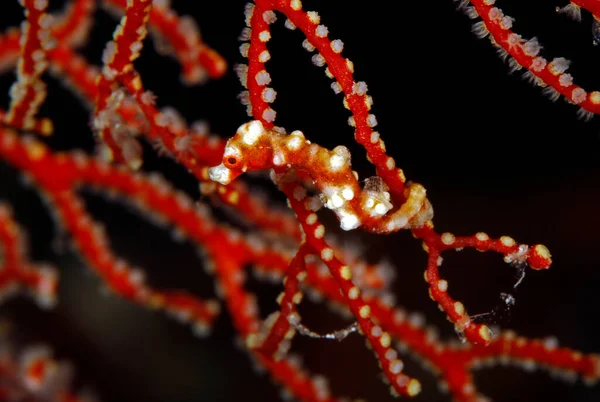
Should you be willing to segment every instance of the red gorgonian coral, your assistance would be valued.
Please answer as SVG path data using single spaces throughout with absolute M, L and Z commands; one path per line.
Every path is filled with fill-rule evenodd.
M 343 41 L 334 37 L 317 11 L 308 11 L 300 0 L 258 0 L 245 6 L 246 26 L 240 36 L 240 51 L 249 61 L 233 67 L 245 89 L 239 96 L 252 120 L 241 123 L 235 135 L 226 140 L 210 133 L 205 123 L 189 124 L 174 108 L 158 108 L 159 97 L 147 89 L 138 62 L 149 32 L 158 51 L 170 55 L 180 65 L 182 82 L 192 86 L 225 75 L 228 67 L 224 57 L 205 44 L 193 19 L 176 14 L 167 1 L 135 0 L 105 0 L 100 3 L 113 14 L 122 16 L 111 40 L 104 44 L 100 67 L 95 67 L 77 52 L 89 36 L 96 4 L 93 0 L 72 0 L 62 9 L 50 14 L 48 0 L 23 0 L 26 19 L 19 30 L 10 28 L 0 39 L 1 66 L 16 67 L 16 80 L 10 89 L 11 103 L 0 114 L 0 160 L 26 177 L 46 199 L 61 229 L 68 233 L 75 248 L 111 292 L 131 302 L 169 314 L 190 325 L 198 336 L 206 334 L 224 306 L 246 351 L 290 396 L 307 401 L 342 401 L 322 377 L 309 374 L 289 351 L 295 336 L 341 340 L 358 331 L 372 351 L 392 395 L 417 397 L 423 388 L 398 355 L 398 342 L 435 372 L 441 385 L 458 401 L 485 401 L 474 381 L 472 369 L 486 363 L 517 362 L 527 368 L 538 365 L 593 383 L 600 375 L 599 356 L 558 346 L 554 338 L 526 338 L 509 331 L 491 330 L 485 318 L 492 313 L 469 314 L 440 273 L 444 257 L 463 248 L 498 253 L 518 277 L 513 287 L 519 286 L 527 269 L 546 270 L 552 262 L 546 246 L 521 244 L 508 236 L 492 237 L 482 231 L 466 236 L 434 229 L 434 208 L 423 185 L 408 180 L 388 151 L 372 110 L 373 102 L 367 83 L 356 79 L 353 61 L 346 57 Z M 266 67 L 272 56 L 267 47 L 276 32 L 271 26 L 283 18 L 287 29 L 300 31 L 313 64 L 324 69 L 334 93 L 342 96 L 354 136 L 376 173 L 366 176 L 352 165 L 350 147 L 339 145 L 331 150 L 318 144 L 330 139 L 278 126 L 274 106 L 277 84 Z M 172 228 L 203 250 L 203 264 L 215 277 L 218 301 L 204 299 L 189 291 L 153 285 L 139 268 L 117 256 L 102 225 L 91 215 L 79 189 L 84 187 L 120 197 L 146 217 Z M 390 295 L 391 268 L 368 260 L 325 231 L 330 209 L 342 232 L 358 229 L 381 236 L 409 230 L 428 255 L 424 277 L 431 298 L 448 319 L 462 343 L 444 341 L 416 315 L 407 316 Z M 505 15 L 492 0 L 472 1 L 458 5 L 472 18 L 482 18 L 472 28 L 479 37 L 489 37 L 513 70 L 527 69 L 526 76 L 552 97 L 562 96 L 581 107 L 583 117 L 597 113 L 600 95 L 577 86 L 568 72 L 569 63 L 565 58 L 543 59 L 539 42 L 513 32 L 514 19 Z M 9 400 L 39 400 L 82 401 L 91 397 L 71 393 L 68 374 L 46 349 L 26 350 L 20 360 L 8 352 L 0 364 L 0 397 Z M 34 263 L 25 249 L 25 241 L 8 205 L 0 206 L 0 286 L 5 294 L 27 289 L 44 308 L 55 305 L 59 278 L 55 269 Z M 79 151 L 58 151 L 27 132 L 47 137 L 54 133 L 53 116 L 44 114 L 47 70 L 66 83 L 88 106 L 97 143 L 93 154 Z M 198 183 L 202 199 L 198 202 L 157 175 L 144 170 L 145 156 L 154 151 L 142 144 L 150 144 L 157 153 L 184 167 Z M 311 328 L 297 307 L 309 291 L 327 299 L 351 324 L 325 334 Z M 245 285 L 247 271 L 283 279 L 283 290 L 277 298 L 278 309 L 262 319 L 257 296 Z M 276 207 L 255 190 L 262 177 L 251 172 L 266 172 L 287 200 L 289 209 Z M 575 1 L 563 10 L 577 15 L 581 8 L 597 14 L 596 2 Z M 514 304 L 513 294 L 501 293 L 505 306 Z

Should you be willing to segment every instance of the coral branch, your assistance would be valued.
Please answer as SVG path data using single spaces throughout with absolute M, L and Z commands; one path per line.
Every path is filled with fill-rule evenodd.
M 344 55 L 344 42 L 333 38 L 318 12 L 304 10 L 301 0 L 259 0 L 247 5 L 239 52 L 249 61 L 234 68 L 245 90 L 239 97 L 253 120 L 244 124 L 227 140 L 211 133 L 206 122 L 188 124 L 186 112 L 164 106 L 150 89 L 163 91 L 135 69 L 148 31 L 153 35 L 157 53 L 171 56 L 180 64 L 183 84 L 203 84 L 207 78 L 226 77 L 227 62 L 204 42 L 193 17 L 178 15 L 167 0 L 102 0 L 103 6 L 122 17 L 104 51 L 100 69 L 85 60 L 95 49 L 80 49 L 90 37 L 95 1 L 73 0 L 51 19 L 47 0 L 21 0 L 27 19 L 20 30 L 13 28 L 0 37 L 0 70 L 16 67 L 17 80 L 11 90 L 11 104 L 7 111 L 0 110 L 0 160 L 38 189 L 85 262 L 113 294 L 150 309 L 161 310 L 192 327 L 196 335 L 206 335 L 224 305 L 242 347 L 284 390 L 284 395 L 307 401 L 336 401 L 325 377 L 308 373 L 290 351 L 295 334 L 340 341 L 357 331 L 372 351 L 393 396 L 417 396 L 422 383 L 406 374 L 398 351 L 408 351 L 434 372 L 455 401 L 478 402 L 488 399 L 479 393 L 473 371 L 484 364 L 515 363 L 527 370 L 537 365 L 592 384 L 600 378 L 600 356 L 560 346 L 554 338 L 537 339 L 518 336 L 510 331 L 493 331 L 468 314 L 464 304 L 450 295 L 448 281 L 440 276 L 443 253 L 468 248 L 499 253 L 505 262 L 522 273 L 515 287 L 523 281 L 525 269 L 546 270 L 553 261 L 546 246 L 520 244 L 507 235 L 491 239 L 484 231 L 468 237 L 434 231 L 433 209 L 423 185 L 407 181 L 403 171 L 386 151 L 366 82 L 355 80 L 354 64 Z M 287 29 L 300 31 L 315 66 L 324 68 L 332 90 L 343 97 L 343 104 L 350 112 L 348 122 L 377 175 L 362 180 L 353 169 L 349 147 L 339 146 L 330 151 L 295 131 L 276 126 L 275 92 L 267 66 L 272 56 L 268 47 L 277 31 L 272 26 L 282 15 Z M 214 278 L 218 302 L 178 289 L 150 286 L 143 271 L 117 256 L 102 226 L 88 211 L 80 193 L 83 187 L 113 196 L 149 220 L 169 228 L 200 250 L 203 266 Z M 430 296 L 452 323 L 462 342 L 441 340 L 419 312 L 410 314 L 397 305 L 391 292 L 393 279 L 403 271 L 386 262 L 367 263 L 363 247 L 329 236 L 323 206 L 333 212 L 343 232 L 361 228 L 373 235 L 392 235 L 407 228 L 428 253 L 425 279 Z M 526 67 L 526 76 L 553 98 L 561 96 L 581 107 L 583 118 L 599 112 L 600 92 L 588 92 L 574 84 L 567 59 L 545 60 L 537 38 L 526 40 L 512 30 L 514 20 L 496 7 L 496 0 L 461 0 L 458 6 L 472 18 L 482 18 L 473 28 L 478 37 L 489 37 L 514 71 Z M 47 348 L 36 348 L 17 361 L 10 355 L 0 354 L 0 400 L 86 401 L 86 397 L 70 392 L 67 372 Z M 32 293 L 42 307 L 54 306 L 58 290 L 56 270 L 32 262 L 10 208 L 0 203 L 0 298 L 22 289 Z M 66 150 L 56 139 L 38 140 L 20 132 L 52 133 L 50 119 L 36 117 L 47 92 L 42 77 L 47 67 L 70 87 L 92 114 L 92 129 L 101 141 L 96 153 Z M 349 321 L 349 326 L 323 335 L 306 327 L 298 309 L 304 295 L 316 295 Z M 186 169 L 194 183 L 187 194 L 174 188 L 161 174 L 142 172 L 142 138 L 157 154 Z M 274 312 L 259 311 L 259 295 L 246 284 L 249 271 L 259 278 L 284 283 Z M 593 13 L 593 37 L 600 42 L 600 9 L 595 1 L 576 0 L 556 11 L 581 19 L 581 9 Z M 260 194 L 258 180 L 246 180 L 252 171 L 266 171 L 287 200 L 288 209 Z M 420 142 L 425 153 L 434 137 L 425 136 Z M 208 14 L 222 26 L 222 18 Z M 411 142 L 404 139 L 397 143 L 404 147 Z M 426 154 L 419 162 L 431 163 Z M 154 159 L 144 169 L 154 169 Z
M 21 48 L 17 71 L 17 80 L 11 88 L 11 104 L 7 114 L 0 113 L 3 122 L 11 126 L 37 132 L 43 135 L 50 135 L 54 129 L 49 118 L 38 121 L 34 118 L 46 96 L 46 86 L 39 78 L 46 69 L 48 64 L 46 55 L 47 51 L 55 47 L 56 43 L 50 32 L 52 20 L 46 12 L 48 1 L 24 0 L 23 5 L 26 11 L 27 20 L 24 24 L 21 41 Z
M 50 308 L 56 303 L 57 285 L 57 273 L 55 269 L 46 264 L 35 264 L 29 261 L 26 255 L 25 244 L 21 230 L 13 220 L 10 208 L 4 204 L 0 204 L 0 299 L 4 299 L 9 296 L 22 290 L 27 290 L 42 308 Z

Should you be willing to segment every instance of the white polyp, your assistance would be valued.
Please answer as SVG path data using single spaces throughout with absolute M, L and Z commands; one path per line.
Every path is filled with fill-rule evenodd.
M 322 25 L 318 25 L 315 32 L 317 37 L 326 37 L 328 34 L 328 29 L 326 26 Z
M 566 72 L 570 65 L 570 61 L 562 57 L 558 57 L 558 58 L 553 59 L 553 61 L 551 62 L 549 67 L 551 72 L 555 75 L 557 75 L 562 74 Z
M 315 212 L 319 210 L 323 206 L 322 202 L 320 198 L 316 196 L 312 197 L 310 197 L 307 199 L 305 204 L 308 210 L 315 211 Z
M 245 17 L 245 22 L 248 27 L 250 27 L 250 21 L 252 17 L 254 11 L 255 5 L 252 3 L 247 3 L 245 7 L 244 13 Z
M 270 60 L 271 57 L 269 51 L 267 50 L 265 50 L 260 53 L 258 58 L 259 62 L 264 63 L 265 63 Z
M 367 119 L 367 123 L 369 126 L 370 127 L 374 127 L 377 125 L 377 121 L 376 117 L 372 114 L 370 114 Z
M 513 33 L 508 36 L 507 43 L 509 47 L 510 48 L 514 48 L 520 45 L 522 40 L 521 36 L 517 34 Z
M 485 38 L 489 33 L 485 24 L 483 21 L 478 21 L 480 22 L 475 23 L 472 28 L 472 32 L 479 38 Z
M 511 29 L 514 21 L 513 17 L 505 16 L 500 23 L 500 27 L 505 30 L 507 30 Z
M 308 17 L 311 22 L 316 25 L 320 23 L 320 17 L 318 13 L 314 11 L 310 11 L 306 13 Z
M 134 41 L 130 46 L 130 51 L 133 53 L 138 53 L 142 50 L 143 46 L 141 42 L 138 41 Z
M 559 343 L 557 338 L 553 337 L 546 337 L 542 342 L 543 345 L 545 349 L 551 351 L 556 349 L 557 348 L 558 348 Z
M 238 98 L 242 104 L 243 105 L 249 105 L 250 103 L 249 95 L 249 91 L 242 91 L 238 96 Z
M 244 64 L 239 64 L 234 66 L 234 70 L 242 86 L 247 87 L 247 80 L 248 66 Z
M 578 5 L 571 3 L 561 8 L 557 8 L 557 12 L 560 13 L 564 14 L 576 21 L 581 21 L 581 9 Z
M 249 41 L 251 38 L 252 29 L 247 27 L 244 27 L 239 37 L 238 38 L 239 41 Z
M 48 6 L 48 0 L 35 0 L 34 3 L 34 7 L 36 10 L 41 12 L 45 10 Z
M 265 88 L 262 93 L 261 97 L 263 101 L 269 103 L 273 103 L 275 100 L 277 93 L 273 88 Z
M 330 248 L 326 248 L 322 250 L 321 254 L 321 258 L 325 261 L 329 261 L 333 259 L 334 255 L 334 253 L 332 249 Z
M 331 87 L 335 94 L 337 94 L 341 93 L 342 89 L 341 85 L 336 81 L 331 84 Z
M 390 170 L 392 170 L 395 166 L 395 160 L 391 157 L 389 157 L 386 162 L 386 167 Z
M 450 245 L 454 243 L 455 241 L 455 236 L 452 234 L 447 232 L 442 234 L 441 239 L 442 243 L 446 245 Z
M 248 56 L 248 52 L 250 45 L 249 43 L 243 43 L 239 48 L 240 53 L 242 56 L 247 58 Z
M 255 79 L 258 85 L 267 85 L 271 82 L 271 78 L 268 72 L 264 70 L 260 70 L 256 75 Z M 246 67 L 246 72 L 247 70 L 247 65 Z
M 530 56 L 531 57 L 537 57 L 541 49 L 541 46 L 538 41 L 537 38 L 532 38 L 523 45 L 523 49 L 526 55 Z
M 491 8 L 488 14 L 488 18 L 493 21 L 499 20 L 499 19 L 503 18 L 503 14 L 501 10 L 496 7 L 492 7 L 494 8 Z
M 581 88 L 577 88 L 573 90 L 572 94 L 572 98 L 573 102 L 577 104 L 581 103 L 585 101 L 587 97 L 587 95 L 586 91 Z
M 381 328 L 382 327 L 377 326 L 373 326 L 371 331 L 371 335 L 375 337 L 379 337 L 381 336 L 383 332 Z
M 272 108 L 268 108 L 263 111 L 262 118 L 266 121 L 270 123 L 274 121 L 276 117 L 276 112 Z
M 425 317 L 420 313 L 411 313 L 408 319 L 409 320 L 409 324 L 414 327 L 419 328 L 423 327 L 425 323 Z
M 374 131 L 373 133 L 372 131 L 370 138 L 370 142 L 373 144 L 377 143 L 379 140 L 380 135 L 379 133 Z
M 540 72 L 544 70 L 545 69 L 547 65 L 547 61 L 542 57 L 536 57 L 533 61 L 531 67 L 532 70 L 536 72 Z
M 570 74 L 566 73 L 567 74 L 561 74 L 559 78 L 559 84 L 563 87 L 568 87 L 572 85 L 573 85 L 573 78 Z
M 295 30 L 296 28 L 296 27 L 291 20 L 287 19 L 286 20 L 284 24 L 287 29 L 291 30 Z
M 296 187 L 293 192 L 294 199 L 298 201 L 301 201 L 306 195 L 306 189 L 302 187 Z
M 109 41 L 106 45 L 102 55 L 102 61 L 104 65 L 108 65 L 113 60 L 115 55 L 117 51 L 117 46 L 115 42 L 113 41 Z
M 271 36 L 269 31 L 266 30 L 259 33 L 259 40 L 262 42 L 266 42 L 270 40 Z
M 325 60 L 323 56 L 319 54 L 316 54 L 312 56 L 312 61 L 315 66 L 320 67 L 324 66 L 325 64 Z
M 474 7 L 466 7 L 464 10 L 468 18 L 472 19 L 476 19 L 480 16 L 479 15 L 477 11 Z
M 271 24 L 275 22 L 277 19 L 276 15 L 273 11 L 269 10 L 263 13 L 263 19 L 267 24 Z
M 341 53 L 343 50 L 344 45 L 342 41 L 338 39 L 332 41 L 330 46 L 335 53 Z
M 403 362 L 399 360 L 395 360 L 391 362 L 390 367 L 390 372 L 394 374 L 398 374 L 402 371 L 403 367 Z
M 305 39 L 302 44 L 302 45 L 307 51 L 311 52 L 315 50 L 315 47 L 306 39 Z
M 358 95 L 361 96 L 365 95 L 367 93 L 368 87 L 366 83 L 362 81 L 360 82 L 358 82 L 354 83 L 353 88 L 353 92 Z

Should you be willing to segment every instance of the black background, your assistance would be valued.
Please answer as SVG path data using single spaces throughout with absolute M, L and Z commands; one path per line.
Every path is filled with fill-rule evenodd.
M 583 122 L 576 117 L 576 108 L 560 100 L 553 104 L 516 73 L 511 75 L 487 40 L 477 40 L 470 31 L 472 22 L 449 0 L 430 2 L 303 1 L 305 10 L 318 10 L 332 37 L 345 41 L 344 54 L 355 62 L 356 78 L 367 82 L 383 139 L 408 178 L 424 184 L 436 213 L 436 229 L 465 235 L 484 230 L 494 237 L 507 234 L 526 244 L 545 243 L 556 261 L 549 271 L 529 274 L 515 295 L 517 304 L 496 323 L 530 337 L 557 336 L 563 345 L 591 353 L 600 351 L 596 323 L 600 308 L 596 293 L 600 283 L 598 243 L 600 188 L 600 128 L 597 121 Z M 58 356 L 75 363 L 79 383 L 90 385 L 104 401 L 197 401 L 278 400 L 278 391 L 264 375 L 256 375 L 246 354 L 233 346 L 235 337 L 226 312 L 219 319 L 211 339 L 194 339 L 189 328 L 103 293 L 95 276 L 69 251 L 59 252 L 66 240 L 56 229 L 34 189 L 23 186 L 17 172 L 0 163 L 0 197 L 13 205 L 19 220 L 29 233 L 33 259 L 53 262 L 61 269 L 60 305 L 51 312 L 42 312 L 24 297 L 4 302 L 0 311 L 14 323 L 16 343 L 45 342 L 53 346 Z M 274 105 L 280 126 L 304 131 L 308 138 L 325 146 L 348 145 L 353 151 L 353 165 L 365 178 L 372 174 L 359 147 L 355 146 L 340 95 L 334 95 L 322 68 L 315 68 L 301 45 L 302 34 L 285 30 L 281 15 L 269 44 L 273 60 L 267 64 L 279 97 Z M 213 295 L 211 279 L 202 272 L 192 244 L 174 242 L 168 232 L 155 228 L 118 204 L 85 192 L 91 214 L 105 223 L 116 253 L 145 269 L 153 286 L 185 288 L 206 298 Z M 156 55 L 149 40 L 137 65 L 147 88 L 157 93 L 159 106 L 174 105 L 188 120 L 207 119 L 215 131 L 226 137 L 248 118 L 236 97 L 241 88 L 231 69 L 224 78 L 193 89 L 180 85 L 177 63 Z M 591 18 L 587 13 L 579 24 L 555 13 L 556 0 L 502 1 L 497 5 L 516 19 L 515 28 L 525 38 L 538 36 L 547 58 L 562 56 L 572 60 L 571 74 L 588 91 L 599 88 L 600 49 L 592 45 Z M 381 401 L 392 400 L 380 380 L 376 363 L 357 335 L 339 344 L 296 338 L 293 349 L 303 354 L 307 367 L 330 378 L 334 394 Z M 391 236 L 347 235 L 372 262 L 386 257 L 398 268 L 393 288 L 400 304 L 425 314 L 447 340 L 456 336 L 428 296 L 422 276 L 426 258 L 418 243 L 406 232 Z M 496 255 L 466 251 L 447 256 L 441 273 L 449 279 L 452 295 L 463 300 L 472 314 L 493 310 L 501 291 L 509 290 L 515 273 Z M 480 391 L 499 401 L 598 401 L 600 390 L 550 379 L 546 372 L 526 373 L 515 367 L 479 370 L 475 376 Z M 174 1 L 174 9 L 199 21 L 204 39 L 233 65 L 242 62 L 237 37 L 244 25 L 244 1 L 196 2 Z M 85 107 L 53 77 L 47 77 L 50 94 L 40 114 L 54 119 L 57 135 L 48 141 L 55 149 L 94 148 Z M 92 36 L 82 52 L 96 65 L 100 62 L 102 49 L 118 22 L 99 10 Z M 178 186 L 199 198 L 195 181 L 173 163 L 155 158 L 147 147 L 145 170 L 161 170 Z M 302 307 L 306 322 L 320 331 L 332 330 L 344 324 L 322 305 L 306 301 Z M 435 378 L 408 360 L 406 372 L 421 379 L 425 388 L 420 400 L 449 401 L 435 387 Z M 263 316 L 273 311 L 280 286 L 264 285 L 250 278 L 248 287 L 260 293 Z M 23 14 L 16 2 L 3 2 L 0 22 L 4 28 L 19 24 Z M 8 89 L 15 76 L 8 72 L 1 77 L 1 106 L 8 106 Z M 61 2 L 51 1 L 52 8 L 60 9 Z

